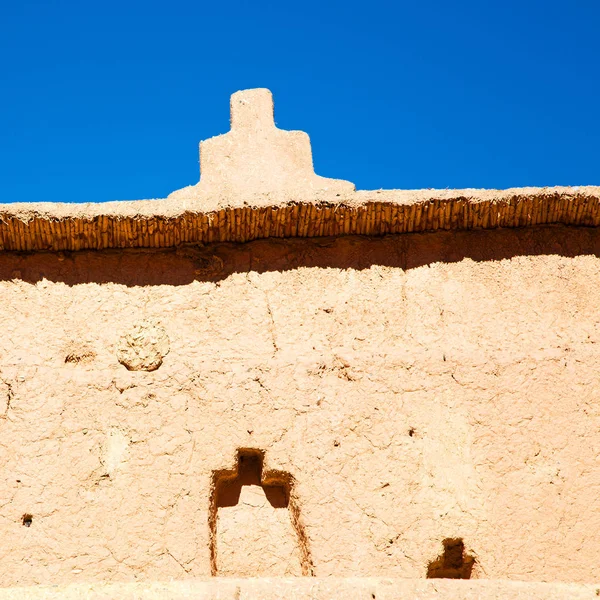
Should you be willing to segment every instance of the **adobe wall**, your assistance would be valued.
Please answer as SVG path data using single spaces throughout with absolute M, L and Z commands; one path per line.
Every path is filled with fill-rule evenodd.
M 474 563 L 472 578 L 589 583 L 600 579 L 600 402 L 600 331 L 597 292 L 600 287 L 600 232 L 559 226 L 509 230 L 445 232 L 376 238 L 352 237 L 257 241 L 242 245 L 221 244 L 203 249 L 18 254 L 0 253 L 0 559 L 1 586 L 178 579 L 211 576 L 282 575 L 424 578 L 447 538 L 462 538 Z M 236 476 L 238 450 L 249 464 Z

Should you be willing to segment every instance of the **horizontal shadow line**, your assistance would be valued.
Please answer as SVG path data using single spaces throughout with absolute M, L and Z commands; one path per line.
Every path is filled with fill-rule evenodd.
M 0 252 L 0 281 L 20 280 L 33 284 L 43 280 L 63 283 L 70 286 L 88 283 L 115 283 L 128 286 L 169 285 L 187 285 L 194 281 L 221 281 L 235 273 L 283 271 L 302 268 L 326 268 L 364 270 L 376 265 L 408 270 L 438 263 L 455 263 L 467 259 L 477 262 L 496 261 L 523 256 L 557 255 L 567 257 L 586 255 L 600 256 L 600 229 L 552 225 L 537 227 L 485 230 L 451 231 L 390 235 L 378 237 L 354 236 L 257 240 L 245 243 L 221 243 L 203 247 L 185 246 L 174 249 L 139 249 L 66 252 L 40 252 L 30 253 Z

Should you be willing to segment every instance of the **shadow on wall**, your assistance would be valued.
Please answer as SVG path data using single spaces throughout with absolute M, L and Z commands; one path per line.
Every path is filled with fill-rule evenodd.
M 600 256 L 600 229 L 552 225 L 529 228 L 461 231 L 444 231 L 385 236 L 381 237 L 347 236 L 332 238 L 272 238 L 240 244 L 217 244 L 205 247 L 189 246 L 170 249 L 143 249 L 87 251 L 68 253 L 18 253 L 0 252 L 0 280 L 22 280 L 31 284 L 44 279 L 69 285 L 112 282 L 129 286 L 162 285 L 185 285 L 195 281 L 219 281 L 236 272 L 257 272 L 282 271 L 304 267 L 336 268 L 361 270 L 376 265 L 401 268 L 407 270 L 438 262 L 453 263 L 467 258 L 478 262 L 508 259 L 518 256 L 559 255 L 567 257 L 582 255 Z

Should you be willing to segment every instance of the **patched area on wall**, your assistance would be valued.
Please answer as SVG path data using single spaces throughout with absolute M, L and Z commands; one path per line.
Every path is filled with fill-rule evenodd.
M 117 352 L 117 357 L 120 363 L 124 365 L 129 371 L 154 371 L 162 365 L 163 359 L 168 353 L 170 349 L 169 339 L 163 327 L 158 323 L 151 320 L 145 320 L 137 323 L 128 331 L 122 335 L 119 341 Z

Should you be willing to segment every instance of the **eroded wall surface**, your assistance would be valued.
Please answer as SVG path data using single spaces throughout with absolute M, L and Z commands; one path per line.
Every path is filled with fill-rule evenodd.
M 446 538 L 462 538 L 475 563 L 473 578 L 589 582 L 600 579 L 600 332 L 597 290 L 600 285 L 600 236 L 595 229 L 550 228 L 422 234 L 392 237 L 265 241 L 175 251 L 0 255 L 0 579 L 2 586 L 201 577 L 211 575 L 211 547 L 215 575 L 295 575 L 308 568 L 316 576 L 424 577 Z M 212 488 L 218 473 L 235 473 L 240 448 L 264 453 L 263 475 L 290 482 L 283 501 L 270 500 L 270 491 L 250 475 L 233 507 L 217 501 Z

